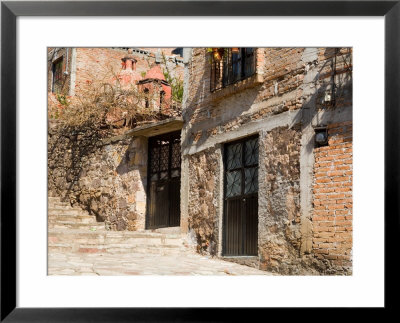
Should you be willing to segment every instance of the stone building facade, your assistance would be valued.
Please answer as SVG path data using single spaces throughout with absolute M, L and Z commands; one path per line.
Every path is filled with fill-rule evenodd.
M 122 89 L 136 87 L 140 93 L 149 88 L 153 95 L 149 95 L 148 109 L 154 111 L 163 117 L 143 121 L 135 126 L 139 129 L 147 129 L 148 125 L 161 124 L 161 128 L 175 129 L 176 125 L 180 125 L 180 103 L 171 101 L 171 85 L 165 80 L 164 71 L 179 81 L 183 78 L 183 62 L 181 57 L 172 53 L 173 49 L 105 48 L 48 48 L 48 100 L 49 112 L 48 135 L 48 186 L 49 196 L 58 196 L 94 214 L 99 222 L 105 222 L 106 228 L 113 230 L 145 230 L 148 153 L 148 136 L 134 136 L 128 132 L 134 127 L 126 121 L 116 106 L 106 117 L 113 129 L 111 135 L 103 136 L 95 130 L 86 129 L 79 130 L 63 127 L 56 112 L 66 108 L 62 106 L 63 100 L 75 101 L 95 80 L 104 79 L 112 84 L 118 81 Z M 146 109 L 145 96 L 140 104 Z M 164 100 L 160 102 L 160 92 Z
M 49 101 L 57 95 L 53 79 L 60 67 L 59 62 L 62 55 L 65 83 L 64 93 L 73 96 L 86 86 L 88 72 L 98 75 L 102 65 L 113 66 L 119 76 L 129 84 L 134 83 L 143 91 L 156 89 L 160 95 L 155 99 L 156 105 L 174 94 L 162 72 L 167 67 L 171 74 L 183 80 L 182 115 L 166 104 L 165 119 L 137 124 L 133 127 L 119 126 L 114 137 L 102 138 L 86 133 L 60 135 L 56 120 L 49 120 L 49 194 L 62 197 L 96 215 L 111 230 L 149 230 L 173 226 L 196 243 L 198 252 L 283 274 L 352 274 L 352 48 L 183 48 L 183 57 L 175 55 L 177 49 L 163 49 L 165 58 L 159 65 L 160 52 L 145 48 L 133 50 L 86 48 L 49 50 Z M 150 107 L 149 101 L 142 104 Z
M 186 94 L 183 111 L 184 125 L 182 132 L 182 192 L 181 215 L 183 228 L 196 237 L 199 251 L 283 274 L 317 273 L 330 274 L 351 274 L 352 268 L 352 48 L 288 48 L 220 49 L 220 59 L 215 59 L 215 49 L 194 48 L 186 50 L 185 64 L 185 84 Z M 257 138 L 258 150 L 252 150 L 252 138 Z

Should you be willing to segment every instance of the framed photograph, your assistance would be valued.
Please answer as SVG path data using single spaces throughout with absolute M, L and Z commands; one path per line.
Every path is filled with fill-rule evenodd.
M 56 322 L 195 321 L 235 321 L 239 310 L 250 315 L 276 307 L 358 307 L 393 308 L 389 290 L 398 280 L 391 272 L 395 244 L 390 238 L 398 235 L 399 93 L 399 28 L 400 4 L 396 1 L 129 1 L 58 2 L 4 1 L 1 6 L 2 26 L 1 51 L 1 322 L 48 321 Z

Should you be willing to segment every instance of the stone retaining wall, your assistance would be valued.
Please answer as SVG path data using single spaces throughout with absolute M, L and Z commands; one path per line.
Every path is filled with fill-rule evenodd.
M 48 141 L 48 188 L 50 196 L 60 196 L 65 200 L 78 205 L 96 215 L 98 221 L 105 221 L 108 228 L 114 230 L 131 230 L 144 229 L 145 222 L 147 170 L 147 139 L 140 137 L 133 139 L 123 139 L 113 143 L 104 144 L 102 140 L 94 135 L 66 132 L 60 130 L 60 125 L 54 124 L 49 128 Z

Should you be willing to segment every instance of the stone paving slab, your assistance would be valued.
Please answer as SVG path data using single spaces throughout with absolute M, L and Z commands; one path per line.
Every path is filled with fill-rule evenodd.
M 62 253 L 50 252 L 48 259 L 48 274 L 51 275 L 273 275 L 273 274 L 250 267 L 210 257 L 197 254 L 167 255 L 141 254 L 137 253 L 127 254 L 90 254 Z
M 106 231 L 104 224 L 100 224 L 101 230 L 94 227 L 99 225 L 94 217 L 77 208 L 68 207 L 63 209 L 64 204 L 57 198 L 49 198 L 48 262 L 48 275 L 55 275 L 190 275 L 272 275 L 254 268 L 219 259 L 203 256 L 195 253 L 193 241 L 188 240 L 187 236 L 181 234 L 180 227 L 158 229 L 153 231 Z

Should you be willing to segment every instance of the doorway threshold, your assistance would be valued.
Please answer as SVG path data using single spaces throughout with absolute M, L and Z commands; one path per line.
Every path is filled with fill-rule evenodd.
M 258 256 L 257 255 L 251 256 L 241 255 L 237 255 L 239 256 L 221 256 L 221 258 L 258 258 Z
M 166 227 L 154 229 L 148 229 L 147 231 L 159 233 L 172 234 L 180 234 L 181 232 L 181 228 L 180 226 L 176 226 L 174 227 Z
M 220 256 L 219 258 L 222 260 L 239 264 L 244 265 L 258 269 L 259 269 L 259 257 L 257 256 Z

